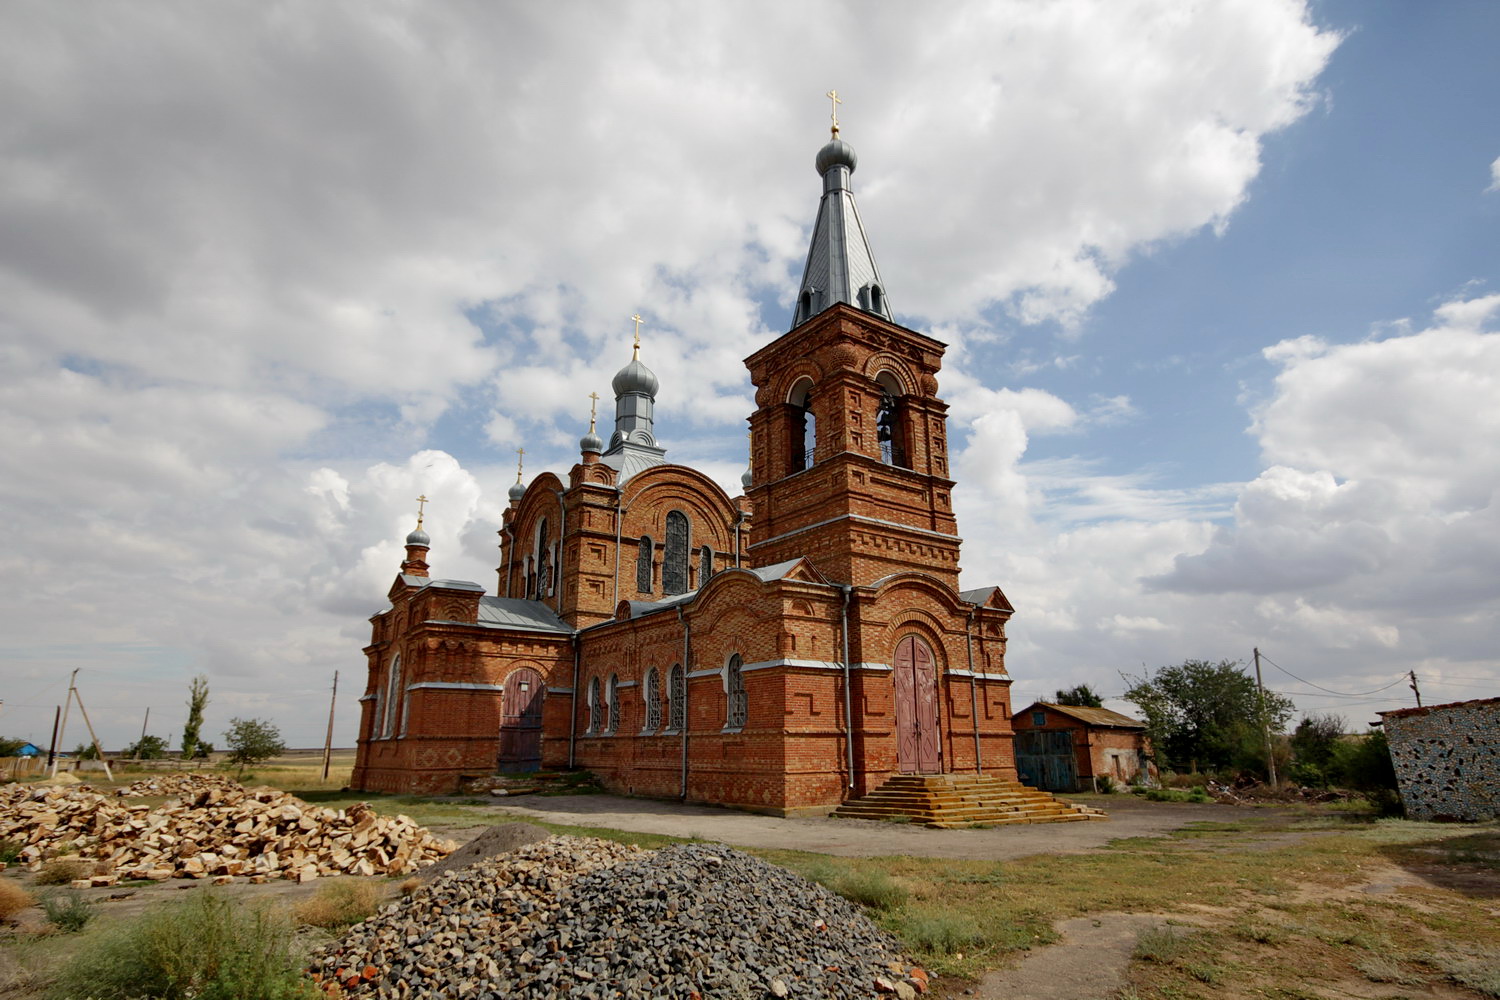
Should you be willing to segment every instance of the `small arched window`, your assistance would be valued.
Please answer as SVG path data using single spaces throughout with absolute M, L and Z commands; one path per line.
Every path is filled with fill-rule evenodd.
M 679 731 L 684 728 L 686 720 L 686 684 L 684 671 L 681 665 L 673 665 L 669 672 L 669 688 L 668 697 L 669 701 L 668 728 L 673 731 Z
M 611 674 L 608 682 L 605 727 L 605 734 L 612 734 L 618 729 L 620 712 L 619 689 L 619 683 L 617 674 Z
M 880 447 L 882 461 L 888 465 L 910 468 L 909 458 L 905 444 L 905 427 L 903 398 L 900 385 L 889 372 L 881 372 L 876 381 L 881 393 L 877 414 L 877 436 Z
M 816 418 L 811 409 L 811 395 L 814 385 L 810 378 L 803 377 L 795 383 L 787 400 L 791 408 L 790 471 L 799 472 L 813 465 L 817 442 Z
M 643 535 L 639 541 L 636 570 L 636 589 L 642 593 L 651 593 L 653 588 L 654 541 L 649 535 Z
M 589 725 L 588 723 L 587 734 L 597 735 L 603 732 L 605 719 L 605 707 L 602 696 L 601 683 L 598 677 L 591 679 L 588 695 Z
M 813 313 L 813 300 L 814 294 L 811 287 L 803 290 L 799 296 L 796 314 L 793 326 L 799 325 L 809 319 Z
M 745 726 L 748 714 L 748 702 L 742 675 L 742 657 L 737 653 L 731 656 L 725 668 L 726 714 L 725 728 L 738 730 Z
M 714 562 L 714 552 L 710 545 L 704 545 L 700 550 L 698 584 L 700 588 L 707 584 L 715 573 Z
M 645 724 L 643 732 L 652 733 L 660 728 L 662 719 L 660 682 L 658 668 L 652 667 L 647 672 L 643 686 L 643 698 L 645 709 Z
M 663 561 L 662 584 L 664 595 L 684 594 L 688 589 L 689 523 L 685 514 L 675 510 L 667 513 Z
M 869 289 L 870 311 L 877 314 L 884 315 L 885 311 L 883 292 L 879 284 L 872 283 Z

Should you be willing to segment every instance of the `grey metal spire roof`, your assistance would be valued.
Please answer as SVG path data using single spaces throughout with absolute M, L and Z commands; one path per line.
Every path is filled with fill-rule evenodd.
M 817 153 L 815 166 L 824 179 L 824 186 L 792 322 L 793 329 L 839 301 L 893 321 L 884 287 L 855 204 L 849 180 L 858 161 L 853 148 L 838 137 L 835 129 L 834 137 Z
M 615 426 L 608 448 L 601 457 L 601 461 L 618 471 L 617 483 L 621 485 L 630 478 L 647 468 L 666 463 L 665 450 L 657 444 L 654 434 L 654 402 L 659 383 L 657 377 L 639 359 L 639 342 L 631 360 L 615 375 L 612 384 L 616 399 Z

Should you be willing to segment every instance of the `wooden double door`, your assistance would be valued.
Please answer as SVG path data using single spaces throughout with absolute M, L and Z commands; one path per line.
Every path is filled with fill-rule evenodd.
M 507 678 L 502 693 L 502 716 L 500 734 L 499 770 L 503 772 L 529 772 L 539 770 L 541 761 L 542 711 L 545 691 L 541 675 L 530 667 L 514 670 Z
M 893 675 L 898 752 L 898 766 L 901 773 L 939 773 L 942 769 L 938 703 L 937 664 L 931 648 L 918 636 L 909 635 L 899 641 L 896 648 Z

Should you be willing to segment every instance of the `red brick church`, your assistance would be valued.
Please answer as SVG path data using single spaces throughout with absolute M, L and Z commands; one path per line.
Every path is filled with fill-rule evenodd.
M 756 392 L 743 496 L 731 497 L 705 474 L 669 461 L 653 422 L 658 380 L 636 354 L 614 377 L 615 425 L 607 443 L 590 429 L 566 481 L 548 472 L 512 487 L 502 529 L 497 590 L 429 575 L 429 538 L 418 522 L 385 610 L 374 616 L 353 786 L 362 790 L 448 792 L 467 776 L 543 768 L 586 767 L 614 792 L 727 804 L 783 814 L 826 810 L 903 774 L 981 774 L 1015 780 L 1004 628 L 1013 610 L 999 587 L 958 590 L 960 540 L 953 512 L 946 418 L 937 380 L 945 344 L 896 324 L 849 186 L 857 158 L 835 129 L 815 160 L 824 186 L 790 330 L 745 360 Z

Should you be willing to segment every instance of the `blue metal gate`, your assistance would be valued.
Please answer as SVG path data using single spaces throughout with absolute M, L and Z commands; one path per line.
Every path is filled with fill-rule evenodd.
M 1015 732 L 1015 752 L 1017 769 L 1021 783 L 1043 790 L 1071 792 L 1077 790 L 1076 760 L 1072 743 L 1072 732 L 1068 730 L 1058 731 L 1035 730 Z

